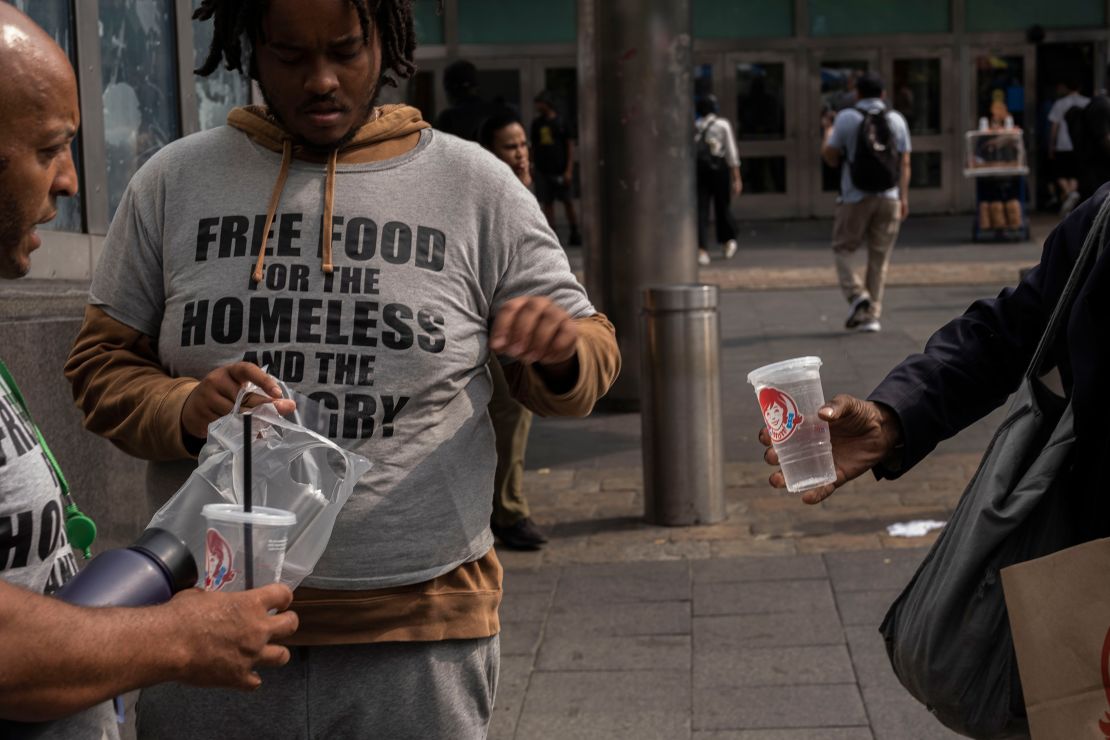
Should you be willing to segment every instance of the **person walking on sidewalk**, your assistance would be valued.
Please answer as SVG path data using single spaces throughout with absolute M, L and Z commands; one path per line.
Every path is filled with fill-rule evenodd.
M 856 85 L 858 99 L 854 106 L 841 110 L 830 125 L 826 125 L 821 154 L 828 166 L 841 168 L 841 186 L 833 226 L 832 243 L 840 287 L 850 306 L 845 328 L 868 332 L 879 332 L 885 280 L 891 254 L 902 223 L 909 213 L 908 194 L 911 142 L 904 116 L 886 106 L 883 82 L 877 74 L 869 73 L 860 77 Z M 867 248 L 867 274 L 862 281 L 853 268 L 851 257 L 861 245 Z
M 532 144 L 535 163 L 535 192 L 549 225 L 555 230 L 555 201 L 563 203 L 570 229 L 568 243 L 571 247 L 581 245 L 581 240 L 576 213 L 572 198 L 573 173 L 575 149 L 573 137 L 567 125 L 557 111 L 554 94 L 544 90 L 534 98 L 536 114 L 531 126 Z
M 255 78 L 267 105 L 234 109 L 223 126 L 176 140 L 151 157 L 132 178 L 107 234 L 67 373 L 87 427 L 149 462 L 146 495 L 151 504 L 166 498 L 192 471 L 211 422 L 231 411 L 243 370 L 265 362 L 279 378 L 320 403 L 332 437 L 374 462 L 343 508 L 321 559 L 294 596 L 300 622 L 289 670 L 265 672 L 261 689 L 247 697 L 175 686 L 143 692 L 138 713 L 140 738 L 271 737 L 312 731 L 317 737 L 485 738 L 497 689 L 502 575 L 489 526 L 496 451 L 487 409 L 491 393 L 488 357 L 500 355 L 513 397 L 543 416 L 585 416 L 614 380 L 621 364 L 613 327 L 591 304 L 532 196 L 504 164 L 477 145 L 433 129 L 408 105 L 375 105 L 380 89 L 414 74 L 415 24 L 410 0 L 203 0 L 196 15 L 218 30 L 199 73 L 207 75 L 223 64 Z
M 1051 125 L 1049 140 L 1048 155 L 1053 164 L 1054 173 L 1061 200 L 1059 215 L 1064 218 L 1080 201 L 1079 180 L 1082 164 L 1077 157 L 1075 144 L 1069 128 L 1067 117 L 1068 112 L 1075 108 L 1085 109 L 1091 100 L 1079 93 L 1079 83 L 1071 78 L 1061 82 L 1058 86 L 1059 97 L 1053 104 L 1047 117 Z
M 712 205 L 716 230 L 716 237 L 725 259 L 731 259 L 737 253 L 737 225 L 731 211 L 731 200 L 742 193 L 742 185 L 739 154 L 732 127 L 728 120 L 719 115 L 719 106 L 715 95 L 705 95 L 696 101 L 695 141 L 696 145 L 697 167 L 696 175 L 697 189 L 699 264 L 705 267 L 711 263 L 708 249 L 709 213 Z
M 488 408 L 494 431 L 497 460 L 494 482 L 491 530 L 506 548 L 521 550 L 538 550 L 546 543 L 547 539 L 530 517 L 530 509 L 523 490 L 524 462 L 533 414 L 513 398 L 499 358 L 492 356 L 488 364 L 493 385 L 493 391 Z M 515 112 L 505 110 L 494 114 L 483 123 L 479 135 L 479 143 L 508 165 L 523 185 L 531 189 L 533 182 L 528 144 L 524 128 Z

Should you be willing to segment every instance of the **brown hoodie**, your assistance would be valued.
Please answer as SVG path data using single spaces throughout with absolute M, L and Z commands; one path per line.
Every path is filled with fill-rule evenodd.
M 79 407 L 85 413 L 85 427 L 105 437 L 130 454 L 149 460 L 172 460 L 196 456 L 201 442 L 185 436 L 180 421 L 183 405 L 200 381 L 192 378 L 171 378 L 160 363 L 155 340 L 112 318 L 99 307 L 90 306 L 65 369 Z M 498 632 L 501 570 L 493 549 L 484 557 L 428 582 L 397 588 L 368 591 L 339 591 L 299 588 L 293 605 L 301 617 L 301 628 L 291 644 L 337 644 L 384 641 L 415 641 L 488 637 Z M 532 369 L 518 362 L 504 368 L 515 398 L 539 415 L 581 416 L 587 414 L 619 373 L 620 359 L 612 326 L 601 313 L 577 321 L 579 378 L 567 393 L 554 393 Z M 417 146 L 423 129 L 430 127 L 413 107 L 396 105 L 379 108 L 346 147 L 329 157 L 323 209 L 326 223 L 330 220 L 336 163 L 371 163 L 399 156 Z M 269 204 L 265 235 L 272 223 L 293 158 L 322 162 L 322 158 L 298 147 L 263 107 L 234 109 L 227 122 L 259 144 L 284 155 Z M 331 271 L 330 250 L 323 250 L 322 269 Z M 259 275 L 266 250 L 263 242 L 255 275 Z

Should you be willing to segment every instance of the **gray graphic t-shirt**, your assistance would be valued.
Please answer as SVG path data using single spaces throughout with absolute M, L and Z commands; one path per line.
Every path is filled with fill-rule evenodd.
M 488 331 L 504 302 L 525 295 L 547 295 L 576 318 L 595 313 L 533 197 L 506 166 L 477 145 L 427 129 L 412 152 L 387 161 L 337 167 L 333 221 L 326 233 L 333 247 L 334 273 L 321 271 L 321 230 L 326 167 L 295 160 L 269 237 L 263 283 L 250 281 L 281 156 L 227 126 L 194 135 L 165 147 L 136 174 L 111 225 L 89 298 L 114 318 L 156 339 L 161 362 L 171 375 L 201 378 L 217 367 L 245 359 L 263 365 L 294 388 L 320 401 L 331 414 L 329 434 L 374 462 L 340 515 L 328 548 L 306 586 L 343 589 L 383 588 L 428 580 L 484 555 L 493 542 L 489 529 L 496 452 L 489 420 Z M 178 488 L 194 463 L 152 463 L 147 486 L 152 505 L 162 503 Z
M 4 381 L 0 377 L 0 579 L 38 593 L 52 594 L 77 572 L 77 564 L 65 532 L 61 489 L 37 439 L 34 428 Z M 56 740 L 95 740 L 119 738 L 118 727 L 109 702 L 65 719 L 43 724 L 23 724 L 0 721 L 0 738 Z M 19 639 L 18 635 L 6 635 L 3 639 Z

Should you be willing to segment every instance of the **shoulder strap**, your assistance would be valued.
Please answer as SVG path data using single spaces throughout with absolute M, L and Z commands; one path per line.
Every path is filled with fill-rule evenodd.
M 1083 282 L 1085 266 L 1089 260 L 1101 254 L 1105 246 L 1110 218 L 1110 195 L 1103 201 L 1085 238 L 1083 245 L 1059 299 L 1049 319 L 1048 323 L 1026 372 L 1027 378 L 1035 378 L 1039 373 L 1045 357 L 1050 350 L 1069 310 Z
M 23 412 L 24 417 L 31 426 L 34 431 L 41 448 L 53 470 L 56 476 L 64 497 L 69 495 L 70 489 L 60 467 L 37 425 L 32 418 L 23 396 L 14 378 L 4 363 L 0 359 L 0 376 L 15 401 Z

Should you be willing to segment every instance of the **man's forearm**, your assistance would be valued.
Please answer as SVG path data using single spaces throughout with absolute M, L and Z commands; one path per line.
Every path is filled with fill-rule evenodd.
M 184 664 L 188 656 L 167 639 L 152 640 L 152 636 L 174 635 L 174 626 L 166 623 L 158 607 L 141 609 L 97 609 L 76 607 L 0 581 L 0 717 L 17 721 L 44 721 L 64 717 L 131 690 L 173 678 L 178 664 Z
M 899 184 L 900 196 L 902 200 L 908 202 L 910 183 L 912 171 L 909 153 L 905 153 L 902 158 L 902 164 L 900 174 L 900 180 Z

